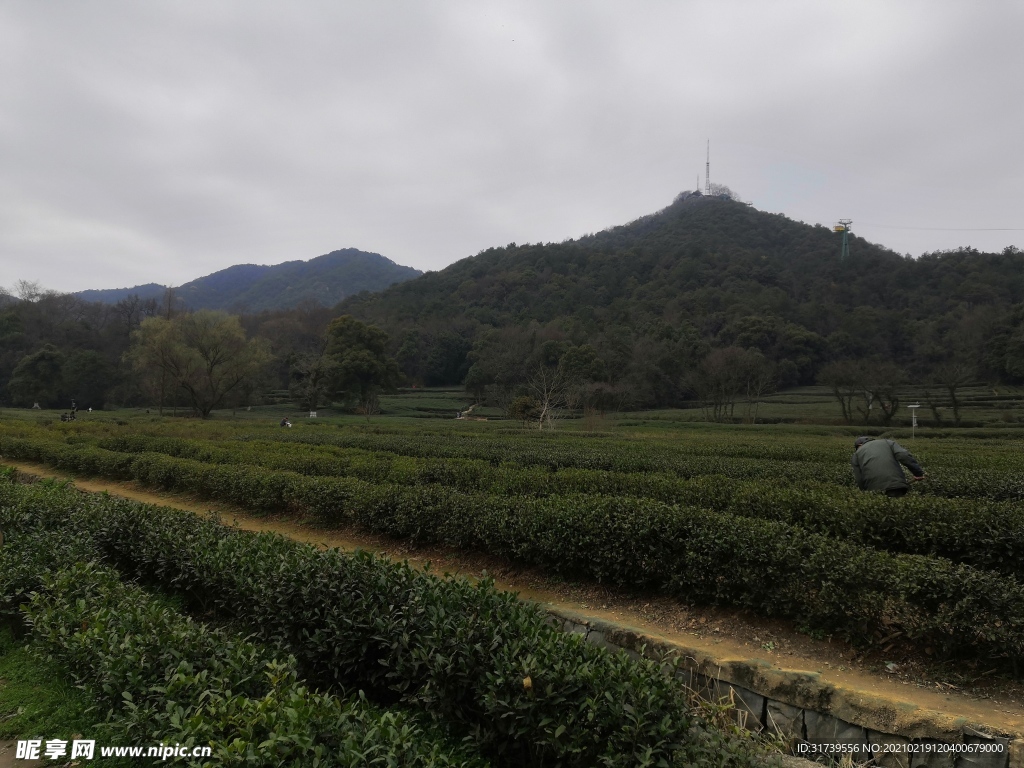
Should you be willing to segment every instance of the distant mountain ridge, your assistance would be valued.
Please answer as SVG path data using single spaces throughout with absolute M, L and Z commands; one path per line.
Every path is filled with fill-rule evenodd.
M 215 309 L 240 312 L 289 309 L 308 299 L 329 307 L 363 291 L 377 292 L 395 284 L 415 278 L 422 274 L 420 270 L 400 265 L 378 254 L 349 248 L 332 252 L 306 261 L 298 260 L 270 266 L 250 264 L 235 265 L 176 287 L 174 296 L 188 307 L 194 309 Z M 153 283 L 128 288 L 87 290 L 73 294 L 82 300 L 113 304 L 135 294 L 141 299 L 161 298 L 168 287 Z

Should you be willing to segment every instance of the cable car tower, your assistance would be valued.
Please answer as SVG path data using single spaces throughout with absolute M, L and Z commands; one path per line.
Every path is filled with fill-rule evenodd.
M 840 219 L 837 224 L 833 227 L 834 231 L 842 234 L 841 257 L 841 262 L 849 258 L 849 246 L 848 237 L 852 220 L 848 219 Z

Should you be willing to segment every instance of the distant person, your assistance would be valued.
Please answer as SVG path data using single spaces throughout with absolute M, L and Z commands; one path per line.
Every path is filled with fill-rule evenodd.
M 292 425 L 288 418 L 283 418 L 280 423 L 281 428 L 282 427 L 289 427 L 289 429 Z
M 866 436 L 856 438 L 854 445 L 855 450 L 851 460 L 851 466 L 856 483 L 861 490 L 882 492 L 889 497 L 902 497 L 910 490 L 910 482 L 915 482 L 925 479 L 925 473 L 916 459 L 909 451 L 893 440 L 873 438 Z M 902 466 L 908 467 L 913 478 L 908 483 Z

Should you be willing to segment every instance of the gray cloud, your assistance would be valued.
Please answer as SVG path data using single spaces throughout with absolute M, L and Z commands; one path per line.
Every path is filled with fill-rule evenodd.
M 377 251 L 403 264 L 433 270 L 495 244 L 560 240 L 624 222 L 662 207 L 703 172 L 705 140 L 712 141 L 712 180 L 727 184 L 759 207 L 817 224 L 852 217 L 856 234 L 911 254 L 969 244 L 987 251 L 1024 243 L 1024 232 L 980 230 L 1024 227 L 1022 153 L 1015 133 L 1023 115 L 1014 83 L 1024 71 L 1024 52 L 1014 38 L 1024 18 L 1021 4 L 757 2 L 485 2 L 405 3 L 134 2 L 30 3 L 0 4 L 0 285 L 25 277 L 64 291 L 152 282 L 178 283 L 239 262 L 274 263 L 350 246 Z

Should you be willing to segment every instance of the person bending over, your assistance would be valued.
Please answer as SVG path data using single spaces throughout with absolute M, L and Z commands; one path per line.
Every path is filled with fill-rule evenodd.
M 855 480 L 860 490 L 882 492 L 891 497 L 902 497 L 909 491 L 910 485 L 905 476 L 902 466 L 908 467 L 912 475 L 911 483 L 925 479 L 926 475 L 915 457 L 906 449 L 893 440 L 873 438 L 866 436 L 856 438 L 851 464 Z

